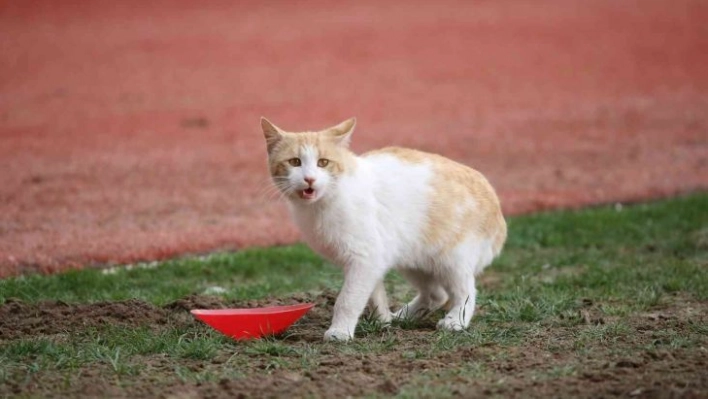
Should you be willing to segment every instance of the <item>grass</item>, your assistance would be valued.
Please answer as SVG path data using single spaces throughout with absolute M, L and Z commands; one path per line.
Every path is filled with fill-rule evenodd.
M 0 280 L 0 303 L 4 303 L 8 298 L 17 298 L 24 301 L 57 300 L 68 302 L 89 302 L 122 300 L 135 298 L 161 305 L 193 293 L 202 293 L 213 287 L 226 288 L 225 297 L 233 299 L 248 299 L 332 286 L 336 283 L 337 271 L 325 263 L 304 245 L 252 249 L 235 253 L 219 253 L 199 258 L 186 258 L 168 261 L 157 264 L 141 264 L 129 267 L 119 267 L 107 270 L 85 269 L 48 276 L 36 275 Z
M 161 376 L 192 383 L 209 383 L 225 378 L 241 378 L 257 369 L 268 374 L 277 370 L 316 370 L 323 358 L 335 354 L 352 357 L 389 354 L 400 350 L 395 359 L 413 361 L 451 356 L 462 349 L 489 347 L 519 348 L 531 342 L 546 353 L 585 355 L 604 347 L 625 353 L 631 350 L 694 349 L 706 344 L 708 326 L 699 320 L 657 331 L 645 340 L 627 341 L 638 330 L 627 321 L 644 313 L 660 311 L 676 301 L 703 303 L 708 299 L 708 194 L 695 194 L 665 201 L 621 207 L 606 206 L 576 211 L 551 212 L 509 219 L 509 240 L 503 254 L 486 273 L 494 278 L 481 282 L 473 327 L 461 333 L 434 332 L 423 328 L 435 321 L 405 321 L 388 328 L 371 318 L 363 318 L 357 330 L 358 339 L 348 346 L 274 338 L 238 344 L 199 324 L 183 324 L 167 329 L 107 327 L 79 332 L 0 341 L 0 398 L 3 382 L 23 386 L 44 373 L 60 374 L 68 387 L 76 383 L 83 369 L 98 368 L 122 382 L 160 371 Z M 297 292 L 336 289 L 341 285 L 341 273 L 302 245 L 297 245 L 173 260 L 146 267 L 117 268 L 108 273 L 100 270 L 82 270 L 47 276 L 33 275 L 0 280 L 0 305 L 12 297 L 27 302 L 50 300 L 81 303 L 137 298 L 159 305 L 218 286 L 228 299 L 254 299 Z M 479 359 L 444 370 L 432 371 L 413 378 L 399 390 L 399 397 L 451 396 L 461 380 L 499 376 Z M 570 362 L 550 365 L 528 377 L 541 380 L 567 378 L 582 372 L 583 364 Z M 399 303 L 410 298 L 411 292 L 396 273 L 387 276 L 387 288 Z M 483 360 L 489 362 L 504 361 L 511 351 L 496 351 Z M 438 383 L 436 379 L 455 379 L 456 384 Z M 409 338 L 424 336 L 424 344 Z

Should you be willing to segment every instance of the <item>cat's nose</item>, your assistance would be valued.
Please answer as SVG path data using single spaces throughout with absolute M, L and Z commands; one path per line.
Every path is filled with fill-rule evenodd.
M 315 178 L 311 177 L 304 177 L 304 181 L 309 185 L 312 186 L 314 184 L 315 180 Z

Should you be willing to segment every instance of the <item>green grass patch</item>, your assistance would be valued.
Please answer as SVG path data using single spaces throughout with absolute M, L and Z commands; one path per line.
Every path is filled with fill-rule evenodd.
M 50 276 L 32 275 L 0 280 L 0 304 L 11 298 L 16 298 L 30 302 L 42 300 L 59 300 L 67 302 L 87 302 L 110 301 L 138 298 L 161 305 L 193 293 L 203 293 L 211 287 L 219 287 L 225 290 L 224 297 L 236 299 L 251 299 L 331 286 L 337 279 L 338 271 L 326 263 L 303 244 L 285 247 L 259 248 L 233 253 L 218 253 L 199 258 L 184 258 L 158 263 L 144 264 L 100 270 L 92 269 L 76 270 Z

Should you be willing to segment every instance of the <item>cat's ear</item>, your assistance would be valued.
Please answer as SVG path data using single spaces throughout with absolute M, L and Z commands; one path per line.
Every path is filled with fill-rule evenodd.
M 283 137 L 283 131 L 264 117 L 261 117 L 261 126 L 267 145 L 268 153 L 270 153 L 275 146 Z
M 351 118 L 333 127 L 326 129 L 323 133 L 334 140 L 337 144 L 344 147 L 348 147 L 351 140 L 351 136 L 354 130 L 356 123 L 356 118 Z

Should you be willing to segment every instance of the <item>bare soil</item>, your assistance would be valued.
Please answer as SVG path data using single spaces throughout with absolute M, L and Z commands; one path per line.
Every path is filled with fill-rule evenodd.
M 183 254 L 294 242 L 299 238 L 282 205 L 261 194 L 269 184 L 264 162 L 265 152 L 258 121 L 263 114 L 286 129 L 318 129 L 356 115 L 359 120 L 353 149 L 363 151 L 388 145 L 407 146 L 443 154 L 477 168 L 487 176 L 499 191 L 506 214 L 615 201 L 633 201 L 708 188 L 708 3 L 702 0 L 646 0 L 638 3 L 609 0 L 511 0 L 476 2 L 440 1 L 426 3 L 405 1 L 279 2 L 108 1 L 1 1 L 0 11 L 0 278 L 30 272 L 53 272 L 70 268 L 168 258 Z
M 627 335 L 588 343 L 587 350 L 577 351 L 576 340 L 584 330 L 609 321 L 600 317 L 599 304 L 584 301 L 584 323 L 564 328 L 562 323 L 550 323 L 537 334 L 512 345 L 461 346 L 451 350 L 442 349 L 421 357 L 413 354 L 431 349 L 436 338 L 433 321 L 413 329 L 392 328 L 384 334 L 380 331 L 358 336 L 362 345 L 379 343 L 384 335 L 394 343 L 377 351 L 349 350 L 347 345 L 323 344 L 320 337 L 328 324 L 335 296 L 331 291 L 315 297 L 301 294 L 285 299 L 225 303 L 213 297 L 192 296 L 162 307 L 136 301 L 75 305 L 53 302 L 34 304 L 11 301 L 0 307 L 0 342 L 21 338 L 52 336 L 58 334 L 83 334 L 90 329 L 99 329 L 108 323 L 129 328 L 148 327 L 154 330 L 182 327 L 202 328 L 186 311 L 192 307 L 211 307 L 258 306 L 313 301 L 318 305 L 283 336 L 275 339 L 294 349 L 317 345 L 320 349 L 311 366 L 297 366 L 297 361 L 274 367 L 278 358 L 298 360 L 295 354 L 249 353 L 248 344 L 236 343 L 207 360 L 172 359 L 162 354 L 146 356 L 139 361 L 148 367 L 138 375 L 116 378 L 106 364 L 95 364 L 80 369 L 67 385 L 65 375 L 58 372 L 44 371 L 28 381 L 0 386 L 0 395 L 89 398 L 94 397 L 155 398 L 312 397 L 387 396 L 405 392 L 407 384 L 416 384 L 418 393 L 444 385 L 457 397 L 567 398 L 600 398 L 623 397 L 648 398 L 708 398 L 708 337 L 702 336 L 698 345 L 692 347 L 670 346 L 662 332 L 671 331 L 680 336 L 696 335 L 690 328 L 708 323 L 708 304 L 687 301 L 679 296 L 648 313 L 628 316 L 624 321 L 631 328 Z M 219 369 L 239 358 L 239 376 L 206 382 L 184 382 L 175 377 L 176 364 L 194 371 Z

